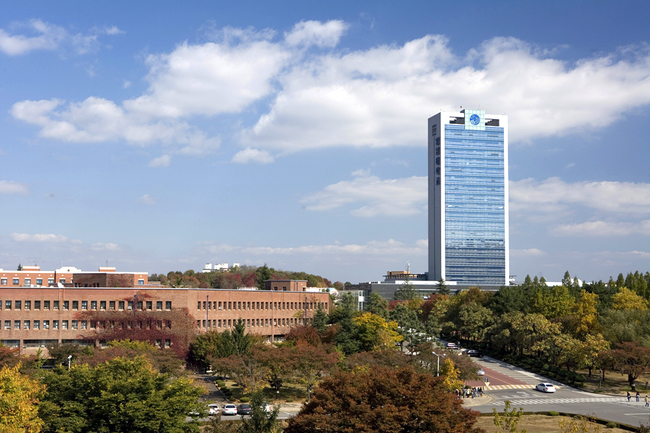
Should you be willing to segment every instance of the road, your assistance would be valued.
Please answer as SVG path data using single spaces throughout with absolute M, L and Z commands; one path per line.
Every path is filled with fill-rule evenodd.
M 636 426 L 650 423 L 650 408 L 646 408 L 643 398 L 637 403 L 634 398 L 629 402 L 624 396 L 610 396 L 584 392 L 523 369 L 486 357 L 479 359 L 473 359 L 482 367 L 490 381 L 490 386 L 485 388 L 485 394 L 493 400 L 481 405 L 472 405 L 472 409 L 481 412 L 503 411 L 505 400 L 511 401 L 513 409 L 522 407 L 526 411 L 556 411 L 597 417 L 620 423 Z M 559 387 L 556 393 L 543 393 L 535 390 L 534 386 L 541 382 L 550 382 Z

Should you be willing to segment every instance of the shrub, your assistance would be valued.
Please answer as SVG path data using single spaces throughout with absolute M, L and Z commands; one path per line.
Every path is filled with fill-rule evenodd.
M 242 397 L 238 400 L 242 403 L 248 403 L 250 400 L 250 398 L 248 397 Z
M 291 398 L 287 398 L 286 401 L 288 403 L 292 403 L 294 400 Z
M 568 371 L 566 370 L 560 370 L 559 374 L 560 378 L 565 379 L 566 379 L 568 375 Z
M 547 364 L 543 364 L 542 369 L 544 371 L 549 371 L 550 366 Z
M 582 374 L 578 374 L 577 376 L 576 374 L 575 381 L 576 383 L 580 383 L 580 385 L 583 385 L 586 380 L 586 377 Z
M 556 411 L 549 411 L 549 415 L 552 416 L 559 416 L 559 413 Z
M 615 428 L 617 427 L 617 423 L 613 422 L 609 421 L 611 422 L 607 422 L 606 427 L 609 428 Z

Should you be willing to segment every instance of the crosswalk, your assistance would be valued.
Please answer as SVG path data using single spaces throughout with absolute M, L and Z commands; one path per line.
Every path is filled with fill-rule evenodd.
M 628 403 L 625 398 L 619 397 L 601 397 L 597 398 L 539 398 L 517 399 L 510 400 L 512 406 L 514 407 L 522 405 L 555 404 L 582 403 L 620 403 L 631 404 L 632 402 Z M 504 406 L 504 401 L 498 401 L 491 404 L 495 406 Z
M 484 390 L 498 390 L 517 389 L 535 389 L 535 385 L 532 385 L 526 384 L 524 385 L 489 385 L 484 387 Z

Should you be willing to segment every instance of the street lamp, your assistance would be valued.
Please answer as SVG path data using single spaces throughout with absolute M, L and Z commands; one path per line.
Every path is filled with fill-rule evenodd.
M 70 367 L 72 356 L 73 355 L 69 355 L 67 359 L 68 361 L 68 370 L 70 370 Z
M 432 351 L 432 355 L 433 353 L 436 357 L 437 355 L 437 375 L 435 376 L 439 376 L 439 361 L 441 356 L 445 356 L 444 354 L 440 355 L 439 355 Z

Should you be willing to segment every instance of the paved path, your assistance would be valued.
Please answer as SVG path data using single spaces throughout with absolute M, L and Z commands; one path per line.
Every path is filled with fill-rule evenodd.
M 487 390 L 520 389 L 534 389 L 537 384 L 544 382 L 553 384 L 558 388 L 564 387 L 564 385 L 547 377 L 527 371 L 519 367 L 488 357 L 474 358 L 475 362 L 480 365 L 485 372 L 485 376 L 489 379 L 490 385 L 483 388 Z

